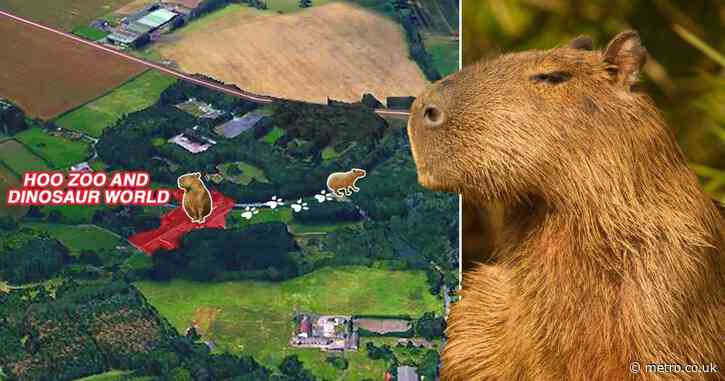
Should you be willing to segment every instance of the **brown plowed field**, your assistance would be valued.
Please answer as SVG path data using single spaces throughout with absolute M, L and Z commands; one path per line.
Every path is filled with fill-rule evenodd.
M 163 57 L 175 61 L 183 71 L 190 73 L 203 73 L 251 92 L 279 97 L 324 103 L 329 98 L 348 101 L 359 101 L 363 93 L 370 92 L 382 100 L 390 95 L 416 95 L 426 87 L 427 81 L 419 68 L 408 56 L 408 47 L 401 27 L 392 20 L 348 3 L 341 2 L 318 6 L 290 14 L 279 15 L 271 12 L 261 12 L 247 8 L 220 11 L 221 15 L 213 15 L 175 33 L 155 47 Z
M 58 36 L 49 32 L 37 29 L 4 17 L 0 17 L 0 85 L 0 97 L 6 98 L 17 104 L 32 116 L 48 119 L 87 102 L 118 86 L 143 71 L 144 67 L 115 56 Z

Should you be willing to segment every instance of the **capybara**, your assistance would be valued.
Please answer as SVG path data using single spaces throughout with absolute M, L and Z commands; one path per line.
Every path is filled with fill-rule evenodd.
M 449 381 L 530 381 L 725 380 L 725 360 L 725 223 L 714 202 L 702 189 L 655 105 L 636 83 L 647 54 L 637 32 L 629 31 L 616 35 L 603 50 L 592 50 L 592 40 L 584 36 L 556 49 L 508 54 L 467 67 L 431 86 L 413 104 L 408 129 L 420 183 L 433 190 L 460 192 L 468 203 L 481 206 L 489 202 L 503 203 L 505 228 L 496 239 L 492 263 L 480 264 L 464 275 L 460 301 L 451 307 L 447 331 L 448 341 L 442 356 L 441 380 Z
M 184 191 L 183 200 L 183 208 L 187 215 L 191 220 L 191 222 L 201 224 L 205 223 L 207 217 L 212 213 L 212 199 L 210 193 L 201 178 L 201 174 L 198 172 L 194 173 L 186 174 L 178 178 L 178 187 Z
M 366 177 L 366 171 L 362 169 L 354 168 L 352 170 L 345 172 L 335 172 L 329 175 L 326 182 L 327 188 L 338 197 L 349 196 L 354 192 L 358 192 L 360 189 L 356 186 L 356 182 L 361 178 Z

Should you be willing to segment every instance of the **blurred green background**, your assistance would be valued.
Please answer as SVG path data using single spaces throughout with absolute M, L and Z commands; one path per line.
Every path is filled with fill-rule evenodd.
M 504 52 L 532 49 L 547 49 L 567 43 L 571 39 L 582 34 L 590 35 L 595 41 L 595 48 L 602 48 L 615 34 L 626 29 L 637 29 L 650 56 L 644 69 L 643 84 L 663 112 L 670 126 L 675 130 L 682 147 L 707 191 L 720 200 L 725 202 L 725 53 L 725 0 L 680 1 L 666 0 L 631 1 L 627 0 L 589 1 L 561 0 L 463 0 L 463 65 Z

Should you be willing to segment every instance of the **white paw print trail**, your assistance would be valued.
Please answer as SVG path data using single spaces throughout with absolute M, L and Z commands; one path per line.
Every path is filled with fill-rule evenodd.
M 259 210 L 255 207 L 250 208 L 248 205 L 245 209 L 245 211 L 240 215 L 244 218 L 248 220 L 250 220 L 254 217 L 253 216 L 259 213 Z
M 265 205 L 271 209 L 276 209 L 277 207 L 285 205 L 282 198 L 277 198 L 277 196 L 273 196 L 271 200 L 266 202 L 264 205 Z
M 322 190 L 320 193 L 315 195 L 314 198 L 319 202 L 317 203 L 322 203 L 326 201 L 330 201 L 334 199 L 335 198 L 333 194 L 332 193 L 328 193 L 327 190 Z
M 292 210 L 296 213 L 298 213 L 304 210 L 309 210 L 308 204 L 305 201 L 304 203 L 302 198 L 299 198 L 296 203 L 291 204 L 291 206 Z

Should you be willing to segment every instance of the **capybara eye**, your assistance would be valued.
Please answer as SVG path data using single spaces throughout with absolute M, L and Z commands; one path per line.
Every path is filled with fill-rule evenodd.
M 441 125 L 444 121 L 444 114 L 441 109 L 434 105 L 428 105 L 424 108 L 423 115 L 425 124 L 431 127 L 436 127 Z
M 562 71 L 553 71 L 555 72 L 543 73 L 534 75 L 529 78 L 534 82 L 544 82 L 552 84 L 558 84 L 564 82 L 568 80 L 572 77 L 570 73 Z

